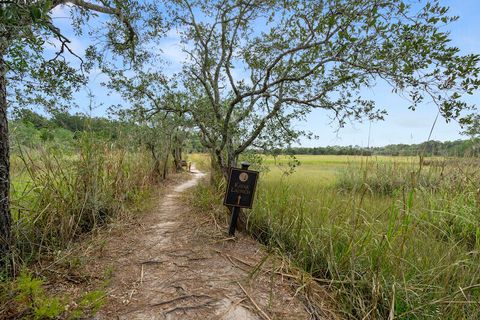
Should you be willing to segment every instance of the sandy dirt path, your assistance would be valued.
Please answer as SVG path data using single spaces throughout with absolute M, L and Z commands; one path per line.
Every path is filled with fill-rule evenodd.
M 189 180 L 176 186 L 161 199 L 157 209 L 143 218 L 140 226 L 133 227 L 110 241 L 101 259 L 114 267 L 111 280 L 107 288 L 108 297 L 106 304 L 98 314 L 96 319 L 222 319 L 226 320 L 275 319 L 309 319 L 309 315 L 288 280 L 268 271 L 273 259 L 267 259 L 268 255 L 260 245 L 246 235 L 238 234 L 236 240 L 226 240 L 225 230 L 217 229 L 208 214 L 202 215 L 191 211 L 180 195 L 193 187 L 205 176 L 194 169 Z

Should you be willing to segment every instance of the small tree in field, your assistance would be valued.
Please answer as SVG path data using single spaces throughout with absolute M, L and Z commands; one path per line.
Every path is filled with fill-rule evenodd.
M 280 142 L 292 141 L 302 134 L 291 127 L 292 121 L 301 120 L 313 109 L 328 109 L 342 127 L 347 118 L 383 119 L 385 111 L 376 107 L 375 101 L 362 99 L 362 89 L 384 82 L 390 85 L 393 91 L 410 99 L 409 108 L 414 109 L 424 103 L 433 101 L 447 120 L 456 119 L 463 124 L 468 123 L 467 112 L 476 113 L 476 106 L 467 105 L 461 98 L 464 94 L 472 94 L 479 86 L 478 55 L 459 56 L 459 49 L 449 45 L 449 36 L 442 27 L 458 18 L 447 16 L 448 8 L 441 6 L 438 1 L 420 2 L 392 0 L 376 1 L 325 0 L 269 1 L 252 0 L 194 1 L 176 1 L 171 8 L 176 18 L 188 58 L 183 71 L 183 87 L 191 101 L 182 109 L 191 115 L 200 131 L 202 144 L 212 152 L 213 160 L 226 177 L 228 167 L 236 165 L 239 155 L 251 146 L 268 148 Z
M 126 99 L 132 102 L 133 107 L 127 110 L 122 109 L 117 113 L 125 120 L 134 123 L 132 134 L 134 134 L 134 139 L 148 151 L 152 158 L 153 164 L 153 171 L 156 178 L 163 180 L 167 178 L 170 159 L 173 157 L 173 161 L 176 170 L 181 170 L 182 148 L 187 137 L 188 129 L 188 123 L 183 116 L 183 114 L 167 112 L 160 110 L 155 111 L 150 108 L 145 108 L 149 105 L 144 103 L 135 93 L 128 98 L 125 94 Z M 131 87 L 127 92 L 131 93 L 135 92 L 135 88 Z
M 182 158 L 184 142 L 191 133 L 193 125 L 192 119 L 187 114 L 184 107 L 189 100 L 185 94 L 179 93 L 175 93 L 164 76 L 157 72 L 143 71 L 142 68 L 148 64 L 149 58 L 136 64 L 135 73 L 126 75 L 124 70 L 113 70 L 111 67 L 105 66 L 104 71 L 111 76 L 107 87 L 119 93 L 124 99 L 130 103 L 130 107 L 128 111 L 122 111 L 124 114 L 133 115 L 133 119 L 145 124 L 148 129 L 144 132 L 151 132 L 143 137 L 147 147 L 154 156 L 153 149 L 160 148 L 167 151 L 167 155 L 166 162 L 168 159 L 168 155 L 171 154 L 177 171 L 182 170 L 181 162 Z
M 100 13 L 111 17 L 97 35 L 104 35 L 103 45 L 115 53 L 133 57 L 133 49 L 137 41 L 133 21 L 138 18 L 140 6 L 134 1 L 111 1 L 103 0 L 92 2 L 81 0 L 40 0 L 22 1 L 0 1 L 0 268 L 8 267 L 10 257 L 11 235 L 11 218 L 9 206 L 10 167 L 9 158 L 8 122 L 7 111 L 16 106 L 40 106 L 53 110 L 68 107 L 71 102 L 72 93 L 86 83 L 86 78 L 81 70 L 88 70 L 89 64 L 84 62 L 71 48 L 69 39 L 62 34 L 62 30 L 55 26 L 52 20 L 52 11 L 60 5 L 69 5 L 72 9 L 72 24 L 78 34 L 82 34 L 82 27 L 86 21 Z M 57 43 L 58 51 L 49 58 L 44 49 L 47 44 Z M 65 57 L 67 53 L 76 57 L 81 65 L 78 69 L 70 64 Z

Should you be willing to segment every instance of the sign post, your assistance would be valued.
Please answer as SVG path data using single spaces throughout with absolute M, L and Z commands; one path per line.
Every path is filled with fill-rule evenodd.
M 256 185 L 259 173 L 256 171 L 247 170 L 250 165 L 248 162 L 242 162 L 242 169 L 235 168 L 231 168 L 224 201 L 224 205 L 231 207 L 232 213 L 229 231 L 229 236 L 234 236 L 238 218 L 241 208 L 252 208 Z

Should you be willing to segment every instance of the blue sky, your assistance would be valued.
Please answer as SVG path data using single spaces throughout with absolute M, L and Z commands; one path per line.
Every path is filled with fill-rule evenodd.
M 320 138 L 315 140 L 301 139 L 301 145 L 307 146 L 345 145 L 376 146 L 397 143 L 417 143 L 427 140 L 431 129 L 437 115 L 437 106 L 430 104 L 424 104 L 415 111 L 407 110 L 408 102 L 391 92 L 391 88 L 379 83 L 376 87 L 364 91 L 365 96 L 373 99 L 377 102 L 378 106 L 385 107 L 388 113 L 384 121 L 360 123 L 350 123 L 340 130 L 335 124 L 331 124 L 330 115 L 326 110 L 314 110 L 308 117 L 306 122 L 295 124 L 296 128 L 311 131 Z M 480 0 L 441 1 L 441 3 L 450 7 L 450 14 L 460 16 L 460 20 L 446 27 L 451 33 L 452 44 L 460 48 L 462 54 L 480 53 Z M 88 107 L 87 88 L 76 94 L 75 98 L 81 112 L 90 113 L 95 116 L 105 116 L 107 107 L 113 104 L 123 103 L 122 99 L 116 94 L 108 95 L 107 89 L 99 84 L 107 79 L 97 71 L 92 74 L 88 89 L 95 94 L 94 109 L 90 111 Z M 173 30 L 162 41 L 160 46 L 167 61 L 162 72 L 168 74 L 178 72 L 185 57 L 181 51 L 178 35 Z M 62 28 L 72 42 L 72 48 L 77 52 L 82 53 L 89 44 L 88 39 L 75 37 L 69 23 L 68 7 L 57 7 L 53 15 L 55 23 Z M 431 139 L 443 141 L 448 140 L 464 139 L 465 137 L 459 134 L 460 128 L 456 122 L 447 123 L 440 117 L 434 127 Z M 480 104 L 480 92 L 468 98 L 469 103 Z
M 431 129 L 437 115 L 437 109 L 435 105 L 429 104 L 424 104 L 415 111 L 407 110 L 408 103 L 397 95 L 390 93 L 391 89 L 385 86 L 379 85 L 365 94 L 376 101 L 379 106 L 385 106 L 388 113 L 384 121 L 350 124 L 336 133 L 337 127 L 329 125 L 328 113 L 321 110 L 316 110 L 310 115 L 306 124 L 298 124 L 299 128 L 309 129 L 321 137 L 317 140 L 312 141 L 306 140 L 302 141 L 302 145 L 308 146 L 343 145 L 352 145 L 367 146 L 370 138 L 370 146 L 380 146 L 388 144 L 405 143 L 418 143 L 427 140 Z M 450 7 L 450 14 L 460 16 L 460 20 L 446 27 L 451 33 L 452 44 L 460 49 L 463 54 L 480 53 L 480 0 L 452 0 L 450 1 L 441 1 L 442 4 Z M 440 116 L 434 127 L 431 139 L 442 141 L 460 139 L 467 138 L 459 134 L 461 129 L 457 122 L 446 123 Z M 468 98 L 469 103 L 480 104 L 480 91 Z

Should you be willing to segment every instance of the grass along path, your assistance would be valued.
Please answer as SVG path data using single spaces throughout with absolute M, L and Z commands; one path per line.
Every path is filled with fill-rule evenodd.
M 310 319 L 305 307 L 295 293 L 289 280 L 267 270 L 268 255 L 259 244 L 247 236 L 239 234 L 235 241 L 225 239 L 223 232 L 217 229 L 208 215 L 195 215 L 179 196 L 198 183 L 205 174 L 194 171 L 191 179 L 177 186 L 162 198 L 157 209 L 143 219 L 140 225 L 113 235 L 95 261 L 100 265 L 113 265 L 112 276 L 107 287 L 107 302 L 97 315 L 97 319 L 290 319 Z

